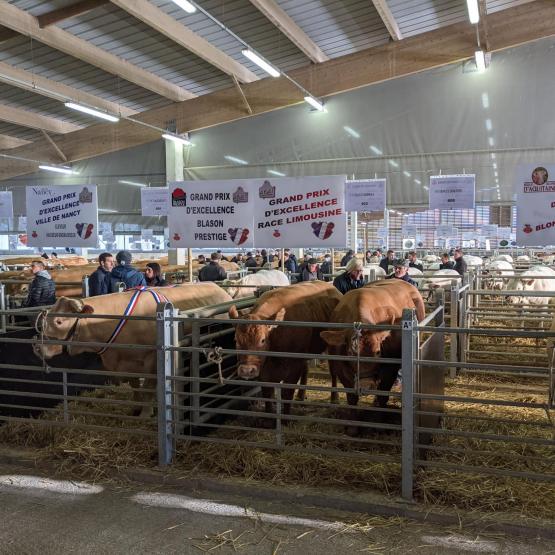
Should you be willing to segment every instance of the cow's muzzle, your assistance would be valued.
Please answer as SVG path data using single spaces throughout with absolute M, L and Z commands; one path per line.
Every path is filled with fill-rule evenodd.
M 253 379 L 258 377 L 260 373 L 260 368 L 253 364 L 239 364 L 237 369 L 237 373 L 240 378 L 247 379 Z

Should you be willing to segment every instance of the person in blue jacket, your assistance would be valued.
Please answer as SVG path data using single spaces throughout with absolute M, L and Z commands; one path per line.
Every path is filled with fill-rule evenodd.
M 125 283 L 125 288 L 128 289 L 140 286 L 147 286 L 144 274 L 141 273 L 131 266 L 132 256 L 129 251 L 124 250 L 119 252 L 116 256 L 117 265 L 112 271 L 112 283 L 115 291 L 117 290 L 116 283 L 121 282 Z
M 115 292 L 112 281 L 112 276 L 111 272 L 114 266 L 114 259 L 111 253 L 105 252 L 98 256 L 99 268 L 89 276 L 89 296 L 94 296 L 103 295 Z

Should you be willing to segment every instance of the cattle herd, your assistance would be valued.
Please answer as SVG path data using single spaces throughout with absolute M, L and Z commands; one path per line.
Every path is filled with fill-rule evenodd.
M 37 329 L 42 339 L 71 342 L 66 352 L 71 356 L 89 352 L 99 355 L 106 370 L 115 373 L 139 373 L 147 376 L 143 381 L 144 395 L 137 386 L 136 400 L 141 402 L 143 416 L 150 412 L 148 390 L 155 388 L 152 377 L 156 370 L 156 322 L 152 320 L 121 320 L 121 315 L 154 316 L 158 301 L 168 301 L 181 311 L 229 302 L 228 318 L 243 320 L 235 326 L 235 341 L 237 350 L 253 352 L 239 355 L 236 372 L 240 378 L 272 383 L 282 382 L 293 386 L 283 390 L 284 411 L 289 412 L 296 385 L 307 384 L 308 359 L 291 357 L 294 353 L 307 353 L 400 359 L 401 355 L 400 331 L 396 330 L 355 329 L 354 323 L 395 326 L 399 324 L 404 309 L 414 309 L 419 322 L 425 317 L 425 305 L 421 291 L 448 286 L 462 278 L 455 270 L 439 270 L 439 257 L 427 254 L 420 261 L 424 271 L 409 267 L 409 274 L 419 280 L 419 288 L 397 279 L 384 280 L 385 272 L 374 259 L 365 265 L 365 274 L 374 278 L 364 286 L 342 295 L 331 282 L 313 281 L 290 284 L 289 278 L 278 269 L 261 270 L 237 280 L 220 283 L 184 283 L 141 291 L 132 290 L 89 298 L 81 298 L 81 288 L 67 283 L 78 282 L 97 267 L 79 256 L 57 259 L 49 271 L 57 284 L 57 304 L 42 313 L 37 322 Z M 481 286 L 496 291 L 555 291 L 555 271 L 539 259 L 532 260 L 527 256 L 501 255 L 487 259 L 465 256 L 466 263 L 481 279 Z M 332 386 L 337 389 L 337 380 L 346 388 L 352 389 L 357 378 L 361 388 L 386 392 L 376 397 L 376 406 L 385 407 L 388 400 L 387 394 L 398 376 L 399 365 L 330 360 L 329 369 Z M 27 269 L 0 272 L 0 281 L 7 281 L 10 294 L 23 293 L 25 284 L 10 284 L 10 279 L 27 280 L 31 277 Z M 37 341 L 34 349 L 39 360 L 48 360 L 62 353 L 62 346 Z M 251 308 L 239 312 L 232 300 L 251 296 L 266 285 L 274 288 L 259 295 Z M 513 294 L 508 299 L 513 303 L 548 304 L 550 297 Z M 274 387 L 262 387 L 267 411 L 272 411 Z M 166 257 L 158 260 L 166 274 L 185 271 L 184 267 L 169 266 Z M 335 323 L 354 324 L 347 329 L 327 329 L 310 323 Z M 5 265 L 26 265 L 27 259 L 4 260 Z M 359 399 L 355 394 L 348 394 L 348 405 L 355 406 Z M 114 343 L 138 346 L 130 349 L 109 348 Z M 289 327 L 278 322 L 303 322 L 302 327 Z M 268 352 L 288 353 L 288 357 L 264 356 Z M 85 318 L 87 314 L 113 316 L 104 318 Z M 136 266 L 141 269 L 150 260 L 138 260 Z M 226 262 L 226 270 L 236 270 L 239 266 Z M 301 400 L 305 391 L 301 388 L 298 395 Z M 335 389 L 331 401 L 338 401 Z M 192 269 L 198 273 L 198 264 Z

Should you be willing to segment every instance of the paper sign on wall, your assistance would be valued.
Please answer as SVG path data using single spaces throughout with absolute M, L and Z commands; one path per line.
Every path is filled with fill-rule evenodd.
M 417 234 L 417 226 L 412 224 L 403 224 L 402 227 L 402 235 L 405 237 L 415 237 Z
M 346 181 L 345 186 L 345 211 L 365 212 L 384 211 L 386 204 L 386 179 L 370 179 L 366 180 L 356 180 Z
M 449 175 L 431 176 L 429 184 L 429 209 L 473 209 L 475 206 L 475 175 L 465 174 L 459 175 Z
M 481 231 L 480 231 L 482 236 L 491 238 L 496 237 L 497 237 L 498 232 L 498 228 L 497 224 L 489 224 L 481 226 Z
M 26 188 L 27 229 L 28 245 L 35 247 L 69 247 L 73 248 L 90 247 L 96 247 L 98 242 L 97 197 L 97 185 L 69 185 L 67 186 L 37 187 L 33 186 Z
M 141 210 L 142 216 L 166 216 L 168 213 L 168 207 L 169 199 L 167 187 L 155 187 L 149 188 L 145 187 L 141 189 Z
M 555 164 L 537 163 L 539 164 L 523 165 L 517 167 L 516 178 L 517 233 L 516 238 L 517 244 L 521 246 L 540 246 L 555 245 Z
M 245 180 L 221 180 L 219 181 L 187 181 L 170 183 L 169 191 L 168 224 L 170 232 L 170 247 L 216 247 L 220 248 L 253 247 L 253 210 L 252 195 Z
M 4 191 L 0 193 L 0 218 L 13 218 L 13 200 L 11 191 Z
M 343 247 L 347 244 L 346 229 L 346 214 L 344 208 L 344 192 L 345 176 L 313 176 L 315 177 L 265 179 L 251 180 L 250 184 L 254 193 L 254 206 L 255 242 L 257 246 L 268 247 Z
M 457 234 L 457 230 L 452 226 L 448 224 L 442 224 L 437 226 L 435 233 L 436 233 L 436 237 L 441 238 L 449 238 L 453 237 Z

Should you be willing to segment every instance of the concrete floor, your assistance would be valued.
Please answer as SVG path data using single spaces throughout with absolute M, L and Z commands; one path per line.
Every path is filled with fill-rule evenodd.
M 159 554 L 220 553 L 309 555 L 314 554 L 390 553 L 447 554 L 494 553 L 522 555 L 555 553 L 555 542 L 516 539 L 504 536 L 452 530 L 428 524 L 403 522 L 394 518 L 370 517 L 353 519 L 353 515 L 270 502 L 253 501 L 247 497 L 230 496 L 208 499 L 206 495 L 195 497 L 168 487 L 137 484 L 121 486 L 113 484 L 94 484 L 92 488 L 78 482 L 58 479 L 50 480 L 38 471 L 0 463 L 0 553 L 39 555 L 79 553 L 96 554 Z M 353 520 L 372 522 L 375 527 L 364 532 L 352 529 Z M 245 507 L 254 505 L 257 511 L 241 516 Z M 307 518 L 303 523 L 292 518 Z

